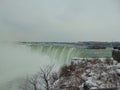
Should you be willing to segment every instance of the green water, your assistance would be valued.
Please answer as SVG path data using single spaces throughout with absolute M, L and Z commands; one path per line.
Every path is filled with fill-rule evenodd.
M 32 44 L 28 46 L 32 48 L 30 49 L 36 52 L 39 52 L 40 54 L 47 55 L 53 59 L 58 60 L 60 60 L 68 62 L 73 58 L 76 57 L 83 58 L 87 58 L 91 57 L 100 58 L 111 57 L 111 54 L 112 48 L 100 49 L 87 49 L 87 46 L 82 46 L 71 44 L 73 45 L 67 44 L 56 44 L 58 45 L 54 44 Z
M 113 49 L 109 48 L 96 50 L 90 49 L 85 49 L 87 48 L 86 46 L 82 46 L 74 44 L 64 44 L 58 43 L 60 44 L 42 43 L 37 44 L 33 43 L 31 44 L 0 44 L 0 90 L 19 90 L 19 85 L 21 85 L 21 84 L 26 76 L 26 75 L 30 75 L 35 73 L 38 72 L 40 67 L 47 65 L 55 65 L 55 69 L 57 69 L 58 70 L 61 65 L 65 64 L 69 64 L 72 58 L 77 57 L 81 58 L 82 57 L 99 57 L 97 58 L 106 57 L 111 57 L 111 50 Z

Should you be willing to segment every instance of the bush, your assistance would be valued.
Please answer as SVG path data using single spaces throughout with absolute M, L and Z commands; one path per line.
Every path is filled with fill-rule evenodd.
M 70 67 L 71 66 L 64 65 L 60 70 L 60 77 L 65 77 L 70 76 L 70 70 L 71 72 Z

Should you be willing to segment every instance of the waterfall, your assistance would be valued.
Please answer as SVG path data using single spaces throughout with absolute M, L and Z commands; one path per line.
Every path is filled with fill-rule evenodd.
M 29 45 L 31 48 L 31 50 L 36 51 L 37 51 L 41 54 L 44 55 L 48 55 L 51 59 L 64 62 L 69 63 L 69 61 L 70 61 L 72 57 L 84 57 L 83 54 L 85 54 L 81 48 L 78 48 L 65 45 L 45 45 L 47 44 L 42 45 L 44 44 L 40 45 L 42 44 L 36 45 L 32 44 L 34 45 Z
M 96 57 L 100 57 L 111 56 L 111 50 L 110 48 L 103 50 L 90 50 L 85 48 L 87 47 L 74 44 L 70 45 L 71 44 L 60 44 L 62 43 L 56 44 L 48 44 L 50 43 L 44 44 L 43 43 L 37 44 L 33 44 L 35 43 L 29 44 L 9 44 L 1 44 L 0 42 L 0 90 L 17 90 L 18 89 L 16 89 L 19 84 L 21 84 L 22 77 L 24 79 L 25 76 L 28 75 L 34 74 L 35 72 L 39 71 L 39 68 L 45 65 L 51 65 L 55 64 L 56 65 L 55 69 L 59 69 L 60 66 L 64 64 L 69 64 L 71 60 L 71 58 L 76 57 Z M 17 87 L 14 89 L 13 88 L 13 87 Z
M 103 49 L 96 50 L 94 49 L 88 49 L 84 46 L 77 45 L 73 44 L 72 45 L 68 44 L 52 44 L 46 43 L 48 44 L 44 43 L 46 44 L 41 43 L 43 44 L 39 43 L 41 44 L 32 44 L 28 45 L 31 49 L 31 50 L 36 52 L 36 51 L 40 53 L 42 55 L 46 55 L 50 57 L 52 61 L 53 60 L 60 61 L 62 62 L 69 63 L 71 59 L 71 58 L 75 57 L 79 57 L 77 58 L 82 57 L 82 58 L 89 57 L 95 57 L 99 58 L 104 57 L 111 57 L 111 48 Z

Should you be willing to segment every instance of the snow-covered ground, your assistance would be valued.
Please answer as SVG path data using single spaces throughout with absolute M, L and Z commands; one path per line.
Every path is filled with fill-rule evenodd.
M 91 89 L 108 88 L 115 88 L 120 86 L 120 63 L 119 63 L 111 58 L 73 58 L 71 62 L 71 65 L 65 66 L 62 67 L 60 71 L 58 77 L 59 75 L 59 79 L 55 81 L 54 85 L 52 86 L 51 90 L 69 90 L 69 88 L 75 88 L 71 90 L 79 90 L 81 88 Z

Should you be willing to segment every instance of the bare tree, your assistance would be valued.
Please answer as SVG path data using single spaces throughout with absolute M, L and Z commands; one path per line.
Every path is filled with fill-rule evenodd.
M 43 89 L 47 90 L 51 90 L 50 89 L 52 82 L 52 76 L 51 78 L 53 66 L 48 66 L 44 68 L 45 69 L 40 68 L 40 72 L 38 73 L 39 75 L 40 80 L 39 83 L 43 88 Z
M 39 75 L 37 74 L 34 75 L 30 77 L 28 75 L 25 80 L 24 81 L 24 82 L 20 87 L 21 90 L 40 90 L 38 87 L 38 81 Z
M 20 88 L 22 90 L 50 90 L 51 85 L 54 83 L 52 79 L 53 79 L 52 76 L 52 72 L 53 66 L 47 66 L 43 68 L 40 68 L 40 71 L 36 74 L 31 77 L 27 77 L 24 83 Z

